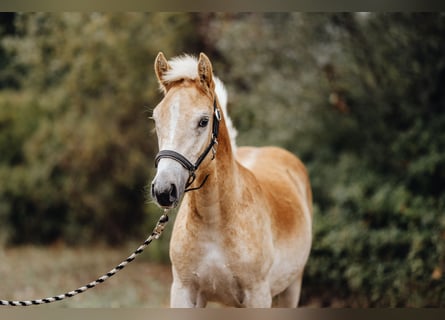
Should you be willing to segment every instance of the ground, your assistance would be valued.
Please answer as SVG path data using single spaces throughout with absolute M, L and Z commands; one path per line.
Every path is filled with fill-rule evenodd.
M 128 256 L 138 245 L 133 247 L 126 246 L 118 249 L 113 249 L 101 247 L 77 248 L 69 248 L 65 246 L 35 247 L 30 246 L 5 249 L 0 249 L 0 300 L 27 300 L 43 298 L 61 294 L 75 289 L 96 279 L 113 268 Z M 169 292 L 171 281 L 170 266 L 148 261 L 144 253 L 118 273 L 105 282 L 90 290 L 66 300 L 49 304 L 52 307 L 167 307 L 169 303 Z

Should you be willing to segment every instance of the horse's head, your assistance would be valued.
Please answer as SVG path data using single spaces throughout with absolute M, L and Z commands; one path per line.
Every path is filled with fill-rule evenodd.
M 159 53 L 155 61 L 155 71 L 161 88 L 164 93 L 164 98 L 156 107 L 153 112 L 153 118 L 156 124 L 156 130 L 160 152 L 156 159 L 157 173 L 152 183 L 151 188 L 152 197 L 160 207 L 169 208 L 177 206 L 184 192 L 194 178 L 194 172 L 200 164 L 211 158 L 207 156 L 216 141 L 215 130 L 217 135 L 220 114 L 216 106 L 212 66 L 207 56 L 201 53 L 198 60 L 189 56 L 185 56 L 167 61 L 162 53 Z

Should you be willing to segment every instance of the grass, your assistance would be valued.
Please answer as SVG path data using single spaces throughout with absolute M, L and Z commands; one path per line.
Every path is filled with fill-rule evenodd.
M 43 298 L 61 294 L 78 288 L 98 278 L 113 268 L 128 256 L 138 245 L 119 248 L 94 247 L 82 248 L 71 248 L 61 245 L 49 247 L 34 247 L 30 246 L 0 249 L 0 300 L 29 300 Z M 99 307 L 168 307 L 171 278 L 170 266 L 150 261 L 146 251 L 135 260 L 114 276 L 98 286 L 83 293 L 68 299 L 50 304 L 49 307 L 68 307 L 72 308 Z

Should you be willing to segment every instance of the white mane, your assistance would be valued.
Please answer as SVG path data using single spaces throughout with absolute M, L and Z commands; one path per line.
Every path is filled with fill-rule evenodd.
M 176 57 L 168 61 L 171 68 L 162 75 L 162 80 L 168 82 L 174 82 L 183 79 L 189 79 L 194 80 L 198 79 L 198 60 L 194 56 L 188 55 L 181 55 L 183 56 Z M 236 149 L 236 141 L 237 131 L 234 127 L 227 111 L 227 107 L 228 95 L 223 83 L 218 77 L 212 76 L 215 84 L 215 92 L 224 115 L 224 117 L 231 141 L 232 150 L 235 155 Z
M 234 155 L 236 154 L 236 141 L 237 131 L 233 125 L 232 121 L 228 114 L 227 107 L 228 95 L 224 85 L 222 81 L 218 78 L 214 76 L 213 78 L 215 83 L 215 92 L 223 112 L 226 125 L 229 135 L 231 143 L 232 150 Z

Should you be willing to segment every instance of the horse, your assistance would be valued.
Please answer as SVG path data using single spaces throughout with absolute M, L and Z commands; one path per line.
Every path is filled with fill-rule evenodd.
M 160 151 L 155 158 L 156 174 L 151 185 L 151 195 L 155 203 L 163 209 L 172 209 L 180 204 L 171 235 L 169 254 L 172 266 L 173 280 L 170 293 L 170 307 L 206 307 L 208 301 L 234 307 L 298 307 L 304 268 L 309 257 L 312 241 L 312 194 L 307 170 L 301 161 L 293 154 L 279 147 L 237 147 L 234 139 L 236 132 L 227 113 L 227 93 L 220 79 L 214 76 L 211 62 L 203 52 L 197 57 L 189 55 L 178 56 L 168 61 L 161 51 L 155 59 L 154 67 L 160 89 L 165 95 L 153 111 L 153 118 Z

